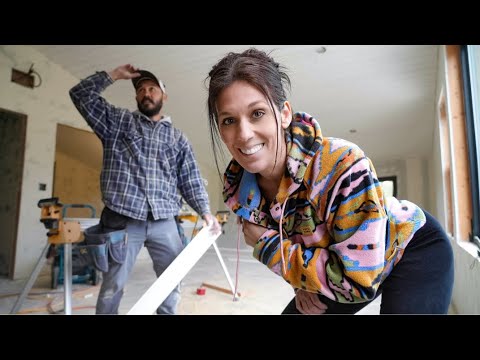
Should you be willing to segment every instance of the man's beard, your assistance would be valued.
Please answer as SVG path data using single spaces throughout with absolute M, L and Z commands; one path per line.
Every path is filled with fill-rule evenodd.
M 158 100 L 160 101 L 152 108 L 146 108 L 141 102 L 140 104 L 137 100 L 137 106 L 139 111 L 148 117 L 152 117 L 158 114 L 160 111 L 163 105 L 163 101 L 162 100 Z

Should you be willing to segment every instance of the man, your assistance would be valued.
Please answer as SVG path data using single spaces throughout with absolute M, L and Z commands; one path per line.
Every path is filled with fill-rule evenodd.
M 101 218 L 101 227 L 112 229 L 126 229 L 128 236 L 126 255 L 123 265 L 109 261 L 109 270 L 104 275 L 96 307 L 96 314 L 117 314 L 124 287 L 140 250 L 145 244 L 152 259 L 155 272 L 158 277 L 183 249 L 174 216 L 178 214 L 177 189 L 190 206 L 211 226 L 212 234 L 221 231 L 218 221 L 210 212 L 209 201 L 190 143 L 181 131 L 173 127 L 170 117 L 162 114 L 162 107 L 167 98 L 164 84 L 151 73 L 126 63 L 109 72 L 98 72 L 83 80 L 70 90 L 70 96 L 76 107 L 103 143 L 103 166 L 100 179 L 103 202 L 105 206 Z M 132 79 L 139 111 L 131 112 L 110 104 L 99 94 L 115 81 L 122 79 Z M 178 285 L 157 309 L 157 314 L 175 314 L 180 297 L 180 290 Z

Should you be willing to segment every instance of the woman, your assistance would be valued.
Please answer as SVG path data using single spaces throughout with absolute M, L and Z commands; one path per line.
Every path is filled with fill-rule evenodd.
M 356 313 L 382 292 L 381 313 L 445 314 L 448 310 L 453 287 L 453 256 L 450 242 L 439 223 L 429 214 L 411 202 L 392 198 L 386 200 L 371 161 L 358 146 L 343 139 L 323 137 L 318 121 L 306 113 L 293 113 L 292 107 L 286 97 L 285 88 L 290 88 L 290 81 L 282 66 L 264 52 L 253 48 L 240 53 L 230 53 L 213 66 L 208 78 L 208 105 L 211 134 L 215 150 L 220 149 L 219 136 L 233 157 L 224 174 L 224 202 L 242 219 L 245 242 L 254 247 L 252 255 L 282 277 L 295 289 L 296 296 L 282 313 L 326 314 Z

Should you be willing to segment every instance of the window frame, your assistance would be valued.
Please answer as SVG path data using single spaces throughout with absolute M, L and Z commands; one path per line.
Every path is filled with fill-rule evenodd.
M 462 82 L 464 94 L 464 104 L 467 138 L 467 147 L 469 167 L 471 199 L 472 199 L 472 230 L 470 234 L 470 240 L 480 247 L 480 185 L 479 181 L 480 139 L 480 131 L 479 127 L 475 126 L 476 115 L 480 115 L 475 113 L 475 104 L 477 109 L 480 109 L 480 104 L 477 98 L 480 93 L 480 88 L 476 95 L 472 83 L 473 76 L 480 76 L 480 68 L 476 68 L 472 58 L 473 45 L 460 45 Z M 480 46 L 474 45 L 479 47 L 476 51 L 480 54 Z M 476 121 L 480 123 L 480 118 Z

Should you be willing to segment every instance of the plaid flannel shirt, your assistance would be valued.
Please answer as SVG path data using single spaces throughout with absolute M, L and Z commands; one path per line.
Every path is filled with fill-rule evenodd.
M 160 121 L 154 122 L 138 111 L 133 112 L 111 105 L 99 94 L 114 82 L 107 73 L 102 71 L 88 77 L 70 90 L 71 99 L 78 110 L 103 143 L 103 165 L 100 177 L 103 204 L 112 210 L 138 220 L 146 220 L 149 210 L 155 219 L 172 217 L 179 213 L 178 190 L 187 203 L 200 215 L 210 213 L 209 201 L 191 145 L 185 135 L 173 126 L 169 117 L 164 118 Z

